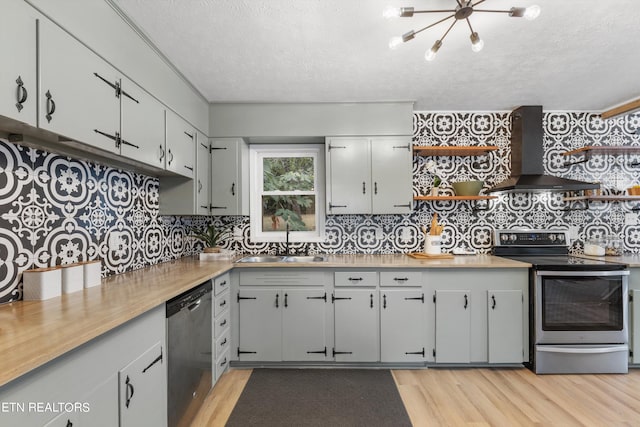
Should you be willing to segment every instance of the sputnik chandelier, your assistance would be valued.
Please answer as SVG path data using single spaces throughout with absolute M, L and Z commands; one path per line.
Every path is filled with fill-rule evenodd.
M 471 25 L 469 18 L 474 12 L 493 13 L 505 13 L 512 17 L 523 17 L 528 20 L 534 20 L 540 13 L 540 7 L 536 5 L 525 7 L 513 7 L 508 10 L 498 10 L 474 9 L 487 0 L 453 0 L 456 4 L 455 9 L 447 10 L 416 10 L 412 7 L 389 7 L 383 12 L 383 16 L 387 18 L 406 17 L 413 17 L 414 14 L 427 13 L 449 13 L 451 14 L 427 26 L 416 31 L 412 30 L 404 34 L 400 37 L 393 37 L 388 44 L 391 49 L 395 49 L 402 43 L 411 40 L 418 34 L 443 22 L 453 19 L 453 21 L 442 37 L 435 42 L 431 48 L 425 53 L 425 58 L 428 62 L 434 59 L 445 38 L 457 22 L 464 20 L 468 25 L 471 33 L 470 37 L 472 50 L 476 53 L 483 49 L 484 43 L 478 34 Z

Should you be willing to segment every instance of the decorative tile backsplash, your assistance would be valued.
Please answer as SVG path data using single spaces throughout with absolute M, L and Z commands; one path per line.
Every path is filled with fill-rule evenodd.
M 251 242 L 247 217 L 163 217 L 159 215 L 158 179 L 21 146 L 0 139 L 0 302 L 21 299 L 21 273 L 26 269 L 93 259 L 103 259 L 102 275 L 108 276 L 200 252 L 203 244 L 188 236 L 192 227 L 201 227 L 210 222 L 233 223 L 239 236 L 226 241 L 224 247 L 246 253 L 281 252 L 283 244 Z M 640 253 L 640 218 L 632 202 L 592 203 L 588 210 L 565 210 L 582 206 L 563 203 L 561 193 L 516 194 L 502 195 L 489 203 L 461 201 L 416 202 L 411 215 L 351 215 L 329 216 L 326 223 L 326 241 L 318 244 L 293 243 L 291 247 L 298 252 L 321 253 L 391 253 L 420 251 L 423 245 L 422 225 L 428 226 L 435 211 L 444 225 L 443 248 L 465 247 L 482 253 L 490 250 L 493 229 L 516 227 L 569 229 L 578 237 L 571 250 L 581 253 L 584 239 L 614 234 L 623 239 L 625 251 Z M 458 180 L 484 179 L 486 189 L 507 178 L 510 171 L 510 113 L 432 113 L 414 112 L 414 145 L 497 145 L 499 150 L 481 157 L 415 157 L 413 164 L 413 190 L 415 195 L 429 193 L 434 177 L 424 166 L 429 159 L 436 161 L 436 172 L 442 180 L 441 194 L 453 194 L 451 183 Z M 574 179 L 601 182 L 604 194 L 614 194 L 640 182 L 640 166 L 633 166 L 640 156 L 594 155 L 589 162 L 567 167 L 562 152 L 588 145 L 619 146 L 640 146 L 640 113 L 605 122 L 591 113 L 546 112 L 544 116 L 545 143 L 545 169 L 551 174 Z

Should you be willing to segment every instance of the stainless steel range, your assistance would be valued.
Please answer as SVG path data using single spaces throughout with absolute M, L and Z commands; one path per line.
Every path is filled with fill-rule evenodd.
M 568 232 L 561 230 L 497 230 L 495 234 L 493 254 L 532 264 L 529 283 L 530 341 L 530 368 L 537 373 L 627 373 L 629 352 L 628 343 L 628 265 L 596 259 L 576 257 L 568 254 Z

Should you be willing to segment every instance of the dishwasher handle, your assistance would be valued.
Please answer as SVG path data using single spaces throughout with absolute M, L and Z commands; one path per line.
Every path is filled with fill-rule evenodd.
M 195 311 L 196 310 L 200 307 L 202 300 L 202 298 L 200 298 L 186 307 L 191 312 Z

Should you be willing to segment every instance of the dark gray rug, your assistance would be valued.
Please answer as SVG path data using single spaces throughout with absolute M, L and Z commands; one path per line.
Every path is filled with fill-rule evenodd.
M 265 426 L 391 426 L 395 427 L 412 426 L 389 370 L 341 369 L 254 369 L 250 378 L 227 422 L 226 427 Z

